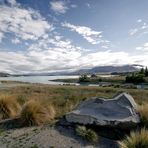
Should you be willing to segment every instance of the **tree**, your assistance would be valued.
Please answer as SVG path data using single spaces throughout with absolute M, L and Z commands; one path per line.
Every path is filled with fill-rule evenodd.
M 140 68 L 142 69 L 140 70 L 139 74 L 145 74 L 145 72 L 144 68 Z
M 126 82 L 129 83 L 135 83 L 135 84 L 139 83 L 143 83 L 145 80 L 144 79 L 144 75 L 142 74 L 131 74 L 133 75 L 128 75 L 126 78 Z
M 96 74 L 92 74 L 91 77 L 92 78 L 96 78 L 98 76 Z
M 90 82 L 90 78 L 85 74 L 83 76 L 82 74 L 79 78 L 79 82 Z
M 148 70 L 146 66 L 145 73 L 146 78 L 148 75 Z

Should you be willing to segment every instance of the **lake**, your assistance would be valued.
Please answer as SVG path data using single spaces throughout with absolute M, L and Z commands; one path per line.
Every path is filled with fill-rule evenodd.
M 0 80 L 6 80 L 17 81 L 24 82 L 35 83 L 50 84 L 56 84 L 54 85 L 62 84 L 66 84 L 62 82 L 58 82 L 52 81 L 50 80 L 61 79 L 75 78 L 79 78 L 79 75 L 75 75 L 69 76 L 63 75 L 65 76 L 21 76 L 17 77 L 19 76 L 15 77 L 14 76 L 10 77 L 12 76 L 8 77 L 0 77 Z M 113 75 L 98 75 L 101 77 L 111 77 L 115 75 Z M 78 83 L 70 83 L 73 84 L 79 85 Z M 70 84 L 69 82 L 68 84 Z
M 76 75 L 74 76 L 26 76 L 12 77 L 0 77 L 0 80 L 6 80 L 17 81 L 24 82 L 35 83 L 50 84 L 54 84 L 56 85 L 61 84 L 65 84 L 62 82 L 55 82 L 50 80 L 61 79 L 73 78 L 77 78 L 80 76 L 76 76 Z

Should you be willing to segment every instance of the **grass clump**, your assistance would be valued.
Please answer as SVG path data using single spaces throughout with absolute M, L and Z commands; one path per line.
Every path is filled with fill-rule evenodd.
M 0 136 L 5 130 L 2 128 L 0 128 Z
M 7 96 L 0 96 L 0 120 L 3 120 L 4 119 L 16 117 L 19 113 L 21 108 L 19 104 L 16 100 L 16 99 L 11 98 L 13 97 Z
M 54 108 L 50 106 L 50 107 L 47 108 L 41 105 L 38 101 L 32 100 L 31 100 L 26 103 L 24 105 L 21 112 L 20 116 L 22 124 L 26 126 L 39 125 L 47 123 L 51 121 L 54 117 Z
M 82 137 L 86 139 L 87 140 L 92 143 L 96 143 L 98 140 L 98 134 L 97 136 L 96 132 L 91 129 L 86 129 L 86 127 L 84 126 L 78 126 L 76 129 L 77 134 Z
M 138 108 L 140 114 L 141 120 L 142 127 L 143 126 L 148 127 L 148 104 L 143 105 L 139 106 L 139 110 Z
M 125 139 L 119 142 L 119 144 L 120 148 L 148 148 L 148 130 L 147 130 L 144 128 L 139 131 L 135 132 L 131 132 L 131 134 L 125 138 Z
M 29 148 L 38 148 L 38 147 L 35 143 L 34 145 Z
M 19 104 L 22 105 L 26 102 L 27 99 L 26 96 L 22 95 L 18 95 L 16 99 Z

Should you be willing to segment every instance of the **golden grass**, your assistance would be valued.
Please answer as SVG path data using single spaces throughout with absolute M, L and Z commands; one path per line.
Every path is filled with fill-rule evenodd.
M 55 111 L 54 113 L 54 108 L 50 106 L 49 108 L 48 106 L 48 109 L 41 105 L 38 101 L 32 100 L 28 101 L 27 104 L 26 102 L 22 108 L 22 110 L 20 114 L 20 118 L 23 125 L 26 126 L 39 125 L 47 123 L 51 121 L 54 117 Z
M 17 101 L 15 100 L 17 99 L 14 99 L 10 96 L 9 96 L 4 95 L 0 96 L 0 120 L 10 118 L 16 117 L 19 113 L 21 108 Z
M 74 108 L 75 108 L 77 104 L 81 101 L 92 97 L 99 96 L 107 98 L 109 98 L 113 96 L 120 91 L 124 91 L 130 93 L 138 104 L 143 104 L 143 102 L 148 102 L 147 95 L 148 97 L 148 92 L 147 90 L 129 89 L 118 88 L 108 87 L 99 87 L 79 86 L 63 86 L 55 85 L 57 86 L 51 85 L 34 84 L 29 84 L 26 86 L 20 86 L 13 88 L 12 88 L 5 90 L 0 90 L 0 95 L 3 94 L 7 94 L 17 99 L 20 104 L 22 105 L 26 102 L 30 100 L 36 100 L 36 99 L 44 104 L 53 104 L 56 112 L 56 118 L 58 118 L 62 116 L 66 113 L 70 111 Z
M 125 139 L 119 142 L 119 144 L 120 148 L 148 148 L 148 130 L 147 130 L 144 128 L 139 131 L 135 132 L 131 132 L 131 134 L 125 138 Z
M 142 127 L 143 126 L 148 127 L 148 103 L 145 104 L 140 106 L 139 106 L 138 110 L 140 114 L 141 120 Z

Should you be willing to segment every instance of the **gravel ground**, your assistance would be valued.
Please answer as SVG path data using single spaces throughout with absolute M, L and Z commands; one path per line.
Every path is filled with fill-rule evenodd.
M 95 145 L 93 145 L 89 143 L 84 139 L 76 135 L 76 134 L 73 129 L 69 127 L 64 127 L 60 126 L 56 127 L 52 126 L 47 125 L 49 126 L 37 127 L 32 127 L 16 129 L 12 129 L 1 132 L 0 137 L 0 148 L 85 148 L 96 148 L 94 147 L 103 148 L 117 148 L 117 146 L 116 141 L 111 140 L 101 137 L 100 136 L 99 144 Z

